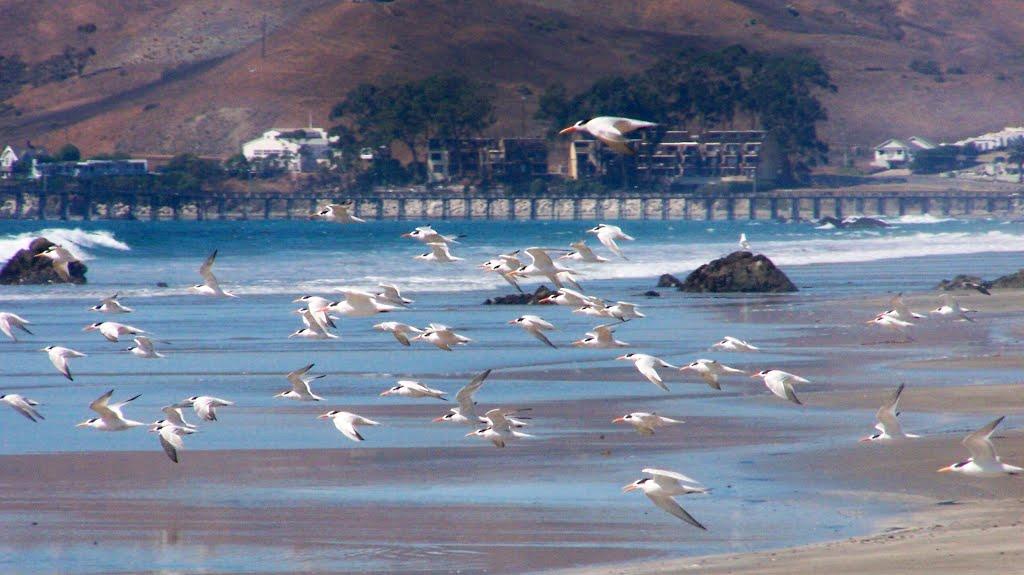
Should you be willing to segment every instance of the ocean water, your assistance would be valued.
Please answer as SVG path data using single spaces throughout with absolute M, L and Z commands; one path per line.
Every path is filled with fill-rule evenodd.
M 463 437 L 468 428 L 429 423 L 448 408 L 440 401 L 378 397 L 399 378 L 419 379 L 452 395 L 477 371 L 495 368 L 493 379 L 476 395 L 481 404 L 537 407 L 530 431 L 538 437 L 508 447 L 509 466 L 522 457 L 524 472 L 494 475 L 482 469 L 492 461 L 465 456 L 472 481 L 454 485 L 441 477 L 330 484 L 318 480 L 194 485 L 183 481 L 105 496 L 193 500 L 226 506 L 475 505 L 497 510 L 534 508 L 580 518 L 572 537 L 538 526 L 544 546 L 581 548 L 604 545 L 659 556 L 750 550 L 834 538 L 865 531 L 889 509 L 837 497 L 823 504 L 812 478 L 793 484 L 760 471 L 756 462 L 781 450 L 788 452 L 846 442 L 871 428 L 847 413 L 805 410 L 796 425 L 789 405 L 762 400 L 753 384 L 717 395 L 693 379 L 670 374 L 671 396 L 642 380 L 609 350 L 579 350 L 567 346 L 596 323 L 560 307 L 531 308 L 481 305 L 485 298 L 513 291 L 503 280 L 474 267 L 498 253 L 531 246 L 562 248 L 581 237 L 615 263 L 577 266 L 586 291 L 608 299 L 635 301 L 649 317 L 622 325 L 615 334 L 639 350 L 678 364 L 700 357 L 716 357 L 744 367 L 800 364 L 814 354 L 780 344 L 799 332 L 799 325 L 740 322 L 726 307 L 800 309 L 826 299 L 901 291 L 925 292 L 940 280 L 965 271 L 991 277 L 1017 269 L 1024 246 L 1024 224 L 1018 222 L 913 217 L 892 220 L 888 229 L 851 231 L 766 222 L 621 222 L 636 241 L 620 243 L 629 260 L 617 260 L 586 233 L 589 222 L 434 222 L 439 232 L 465 234 L 452 252 L 466 260 L 448 265 L 413 260 L 423 244 L 399 237 L 418 222 L 381 222 L 348 226 L 306 221 L 238 222 L 80 222 L 70 226 L 26 221 L 0 221 L 0 261 L 41 234 L 69 248 L 90 267 L 86 286 L 0 286 L 0 308 L 31 320 L 33 333 L 18 343 L 0 341 L 0 389 L 40 400 L 47 421 L 34 425 L 7 409 L 0 410 L 0 455 L 108 451 L 152 451 L 154 464 L 176 473 L 150 433 L 101 433 L 72 426 L 91 416 L 86 404 L 111 387 L 117 399 L 142 394 L 125 412 L 144 422 L 160 418 L 160 406 L 200 393 L 236 401 L 186 442 L 183 465 L 191 450 L 424 449 L 443 459 L 446 449 L 475 449 L 489 457 L 492 446 Z M 195 554 L 187 541 L 176 547 L 140 539 L 112 557 L 74 539 L 51 538 L 44 547 L 8 547 L 0 536 L 0 566 L 6 572 L 100 573 L 115 570 L 165 572 L 280 572 L 296 568 L 285 553 L 243 546 L 216 555 Z M 657 442 L 678 433 L 650 438 L 651 451 L 619 449 L 597 462 L 565 448 L 627 431 L 610 424 L 612 416 L 653 406 L 661 413 L 696 419 L 720 416 L 742 429 L 771 428 L 790 438 L 782 445 L 689 442 L 674 449 Z M 690 296 L 663 289 L 661 298 L 643 297 L 663 272 L 681 276 L 708 260 L 734 250 L 740 232 L 787 272 L 802 292 L 776 296 Z M 292 300 L 302 294 L 330 296 L 339 287 L 372 288 L 381 280 L 398 284 L 415 303 L 408 310 L 370 318 L 341 319 L 338 340 L 310 341 L 286 338 L 301 325 Z M 682 531 L 641 496 L 618 493 L 645 465 L 675 469 L 703 480 L 715 490 L 712 496 L 684 503 L 712 528 L 709 538 Z M 423 344 L 405 348 L 371 325 L 383 320 L 448 324 L 475 341 L 451 354 Z M 82 327 L 101 320 L 122 321 L 153 333 L 167 359 L 143 360 L 126 353 L 130 340 L 112 344 Z M 395 553 L 362 555 L 351 569 L 381 571 L 438 569 L 445 553 L 464 553 L 472 541 L 423 541 L 438 548 L 437 562 Z M 316 415 L 332 407 L 361 412 L 385 424 L 364 430 L 365 444 L 350 443 Z M 315 391 L 328 399 L 322 406 L 272 398 L 287 387 L 284 372 L 315 362 Z M 219 249 L 214 272 L 239 299 L 205 298 L 188 294 L 204 258 Z M 550 336 L 561 348 L 551 350 L 507 322 L 523 313 L 539 313 L 560 328 Z M 40 348 L 54 343 L 87 353 L 72 363 L 73 383 L 57 374 Z M 726 334 L 754 341 L 765 349 L 756 358 L 708 352 L 708 346 Z M 301 570 L 330 572 L 352 549 L 333 547 L 305 557 Z M 134 313 L 114 316 L 88 311 L 100 298 L 117 292 Z M 800 436 L 801 426 L 835 428 L 835 437 Z M 0 534 L 25 516 L 5 516 L 0 508 Z M 633 536 L 624 538 L 616 513 L 629 518 Z M 558 462 L 544 458 L 548 449 L 571 454 Z M 398 545 L 352 540 L 359 549 Z M 468 563 L 468 571 L 487 570 L 482 559 Z M 574 410 L 586 401 L 590 416 Z M 921 418 L 921 425 L 947 425 Z

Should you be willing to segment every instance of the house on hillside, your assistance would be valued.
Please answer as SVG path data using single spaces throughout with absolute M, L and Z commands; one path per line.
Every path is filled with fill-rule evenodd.
M 33 166 L 36 158 L 47 156 L 48 154 L 45 148 L 34 146 L 30 142 L 26 142 L 25 146 L 19 146 L 7 145 L 0 154 L 0 178 L 6 179 L 14 177 L 18 169 L 20 163 L 25 162 L 31 167 L 24 172 L 27 176 L 32 177 L 34 170 L 31 166 Z
M 292 173 L 297 173 L 314 171 L 318 165 L 329 165 L 335 150 L 330 146 L 337 141 L 337 136 L 329 137 L 325 129 L 309 127 L 293 129 L 273 129 L 263 133 L 259 138 L 245 142 L 242 147 L 242 153 L 248 162 L 261 161 L 277 161 L 283 168 Z
M 874 158 L 870 165 L 887 169 L 907 168 L 917 151 L 937 148 L 936 144 L 925 138 L 917 136 L 913 136 L 905 140 L 892 138 L 874 147 Z
M 971 145 L 980 153 L 1003 149 L 1009 145 L 1009 141 L 1015 138 L 1024 137 L 1024 127 L 1009 127 L 1009 126 L 997 132 L 991 132 L 978 136 L 966 138 L 955 142 L 954 145 L 961 147 Z

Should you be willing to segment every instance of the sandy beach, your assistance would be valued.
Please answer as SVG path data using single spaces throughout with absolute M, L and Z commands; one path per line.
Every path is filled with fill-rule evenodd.
M 877 524 L 872 535 L 825 543 L 762 552 L 701 556 L 589 568 L 548 571 L 552 575 L 631 575 L 681 573 L 762 574 L 830 573 L 849 574 L 906 574 L 1019 572 L 1024 555 L 1024 478 L 974 479 L 936 473 L 936 469 L 968 456 L 960 441 L 965 434 L 1000 414 L 1012 421 L 1024 413 L 1024 390 L 1018 371 L 1024 359 L 1018 351 L 1005 356 L 1002 351 L 899 362 L 902 368 L 940 373 L 935 385 L 908 387 L 901 398 L 901 412 L 929 412 L 949 417 L 958 422 L 943 432 L 897 445 L 858 444 L 854 441 L 811 452 L 777 458 L 772 465 L 792 474 L 815 474 L 833 486 L 836 493 L 855 494 L 865 500 L 885 500 L 905 504 L 907 511 Z M 827 408 L 876 410 L 890 390 L 878 386 L 853 390 L 841 388 L 814 391 L 801 395 L 807 405 Z M 968 297 L 986 315 L 1009 323 L 1024 317 L 1024 292 L 997 292 L 991 297 Z M 998 431 L 992 436 L 1002 459 L 1015 464 L 1024 463 L 1024 431 L 1017 429 Z M 835 301 L 824 306 L 857 316 L 886 305 L 888 298 Z M 1005 383 L 956 385 L 956 381 L 970 375 L 971 369 L 1002 373 Z M 856 348 L 858 338 L 870 337 L 853 330 L 833 333 L 830 343 Z M 949 324 L 918 335 L 920 339 L 950 340 Z M 931 295 L 905 298 L 912 308 L 926 310 L 936 299 Z M 978 326 L 956 323 L 974 331 Z

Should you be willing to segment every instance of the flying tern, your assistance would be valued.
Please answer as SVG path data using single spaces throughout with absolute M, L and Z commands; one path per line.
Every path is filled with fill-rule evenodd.
M 902 427 L 898 420 L 898 404 L 905 385 L 901 383 L 878 410 L 876 414 L 877 422 L 875 427 L 879 432 L 859 440 L 863 442 L 888 442 L 920 437 L 919 435 L 908 434 L 903 432 Z
M 389 396 L 393 395 L 416 398 L 429 397 L 447 401 L 444 396 L 446 392 L 428 387 L 419 382 L 411 380 L 398 380 L 396 385 L 378 394 L 381 396 Z
M 560 131 L 559 135 L 563 135 L 578 132 L 587 133 L 601 141 L 617 153 L 625 155 L 635 155 L 636 151 L 624 135 L 636 130 L 658 126 L 653 122 L 621 117 L 599 116 L 586 121 L 579 121 L 575 124 Z
M 219 297 L 239 297 L 231 293 L 222 289 L 219 284 L 218 280 L 211 270 L 213 266 L 219 250 L 214 250 L 199 268 L 199 273 L 204 279 L 204 283 L 194 285 L 189 289 L 198 294 Z
M 273 397 L 279 397 L 299 400 L 302 401 L 322 401 L 323 398 L 314 394 L 310 388 L 310 383 L 315 380 L 325 377 L 323 374 L 310 377 L 304 377 L 312 368 L 315 365 L 312 363 L 300 368 L 287 373 L 286 378 L 291 384 L 292 388 L 283 392 L 277 394 Z
M 90 308 L 91 311 L 95 311 L 103 313 L 115 314 L 126 313 L 130 313 L 135 310 L 120 303 L 118 299 L 120 293 L 115 293 L 115 294 L 102 300 L 101 303 Z
M 50 360 L 55 367 L 68 379 L 73 381 L 69 364 L 70 359 L 84 357 L 87 355 L 69 348 L 51 345 L 41 350 L 47 352 Z
M 51 245 L 47 249 L 32 257 L 44 257 L 51 260 L 54 269 L 58 275 L 64 282 L 71 282 L 70 268 L 70 264 L 79 261 L 71 252 L 59 245 Z
M 34 335 L 26 326 L 32 323 L 16 314 L 8 312 L 0 312 L 0 331 L 15 342 L 19 341 L 18 340 L 14 330 L 20 330 L 31 335 Z
M 125 418 L 122 411 L 125 405 L 141 396 L 136 395 L 122 402 L 110 403 L 109 401 L 115 390 L 111 389 L 89 404 L 89 408 L 96 412 L 100 417 L 92 418 L 76 425 L 76 427 L 89 427 L 101 431 L 123 431 L 134 427 L 146 425 L 143 423 Z
M 664 367 L 678 369 L 678 367 L 668 363 L 657 357 L 651 355 L 639 353 L 628 353 L 616 358 L 617 360 L 632 361 L 639 372 L 649 381 L 665 391 L 669 391 L 668 385 L 664 384 L 660 375 L 657 370 L 657 367 Z
M 422 334 L 423 330 L 410 325 L 394 321 L 389 321 L 376 324 L 372 327 L 377 330 L 390 333 L 404 346 L 410 346 L 410 336 L 414 336 L 418 334 Z
M 343 204 L 329 204 L 319 210 L 316 215 L 322 218 L 343 224 L 358 223 L 365 223 L 365 220 L 355 216 L 350 212 L 349 205 Z
M 478 374 L 466 385 L 457 392 L 455 398 L 458 405 L 449 409 L 445 415 L 435 418 L 432 422 L 445 422 L 463 424 L 477 424 L 485 420 L 476 414 L 475 403 L 472 396 L 482 387 L 492 370 L 488 369 Z
M 806 379 L 784 371 L 773 369 L 763 370 L 751 376 L 751 378 L 762 378 L 770 391 L 777 396 L 802 406 L 801 402 L 797 397 L 793 388 L 793 384 L 798 383 L 811 383 Z
M 0 396 L 0 401 L 8 404 L 17 412 L 34 422 L 45 419 L 35 408 L 40 405 L 37 401 L 24 397 L 18 394 L 4 394 Z
M 448 351 L 453 351 L 451 346 L 467 344 L 472 341 L 471 339 L 456 333 L 449 327 L 439 324 L 432 323 L 421 333 L 412 338 L 412 340 L 423 340 L 431 343 L 441 349 Z
M 753 346 L 747 342 L 731 336 L 725 336 L 722 340 L 714 344 L 711 348 L 724 351 L 747 352 L 756 352 L 760 350 L 760 348 Z
M 597 326 L 590 332 L 586 333 L 584 338 L 577 340 L 571 344 L 575 347 L 580 347 L 598 349 L 605 349 L 625 347 L 630 347 L 629 343 L 615 339 L 613 334 L 615 326 L 620 324 L 607 324 Z
M 690 370 L 696 373 L 711 387 L 717 390 L 721 390 L 721 386 L 719 382 L 719 377 L 725 375 L 748 375 L 745 371 L 727 366 L 715 360 L 707 359 L 697 359 L 689 364 L 680 368 L 680 371 Z
M 1001 416 L 979 429 L 967 435 L 962 442 L 971 454 L 970 458 L 939 469 L 938 472 L 955 472 L 970 476 L 987 478 L 1022 474 L 1024 468 L 1004 463 L 1000 459 L 990 438 L 996 427 L 1004 420 L 1005 416 Z
M 448 244 L 443 242 L 435 242 L 426 244 L 432 251 L 415 256 L 416 259 L 441 263 L 450 263 L 463 260 L 465 258 L 457 257 L 451 254 Z
M 156 351 L 152 339 L 146 336 L 139 335 L 134 338 L 135 346 L 130 347 L 125 351 L 128 351 L 137 357 L 149 359 L 166 357 L 165 355 Z
M 635 238 L 624 233 L 619 226 L 601 223 L 587 231 L 595 234 L 600 242 L 611 251 L 624 259 L 628 259 L 622 252 L 615 240 L 634 240 Z
M 661 416 L 654 413 L 640 412 L 634 412 L 613 419 L 611 423 L 627 423 L 631 425 L 642 435 L 654 435 L 656 428 L 678 423 L 684 423 L 684 421 Z
M 217 421 L 216 408 L 226 406 L 234 405 L 234 402 L 210 396 L 193 396 L 177 404 L 174 404 L 175 407 L 192 407 L 198 416 L 202 419 L 208 421 Z
M 545 330 L 556 330 L 555 326 L 536 315 L 528 314 L 506 322 L 511 325 L 517 325 L 525 331 L 552 348 L 558 348 L 543 332 Z
M 344 435 L 351 440 L 357 442 L 364 441 L 364 437 L 357 431 L 357 426 L 363 425 L 378 426 L 378 422 L 349 412 L 332 410 L 318 416 L 318 419 L 331 419 L 337 429 Z
M 707 489 L 699 486 L 699 482 L 684 475 L 675 472 L 651 468 L 646 468 L 641 471 L 652 476 L 639 479 L 623 488 L 623 494 L 637 489 L 642 491 L 655 505 L 672 515 L 702 530 L 707 530 L 704 526 L 694 518 L 672 498 L 676 496 L 698 493 L 708 493 Z
M 585 240 L 580 240 L 570 244 L 572 251 L 560 256 L 559 259 L 565 259 L 587 263 L 606 263 L 610 260 L 594 253 L 592 249 L 587 245 Z

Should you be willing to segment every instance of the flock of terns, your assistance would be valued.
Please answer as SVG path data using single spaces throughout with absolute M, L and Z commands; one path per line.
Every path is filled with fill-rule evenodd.
M 572 308 L 574 312 L 606 321 L 570 344 L 575 347 L 602 349 L 624 348 L 631 345 L 615 338 L 615 327 L 646 317 L 634 303 L 620 301 L 610 303 L 582 292 L 575 270 L 560 266 L 550 254 L 554 249 L 532 247 L 500 255 L 480 265 L 483 270 L 498 274 L 521 292 L 520 279 L 543 276 L 559 288 L 540 302 Z M 217 420 L 217 409 L 234 405 L 232 401 L 206 395 L 193 396 L 162 408 L 163 418 L 149 424 L 127 418 L 123 411 L 138 395 L 115 403 L 112 389 L 88 405 L 97 415 L 76 426 L 111 432 L 149 426 L 170 459 L 177 463 L 184 437 L 197 432 L 197 426 L 185 420 L 183 409 L 191 407 L 199 418 L 210 423 Z M 288 336 L 320 340 L 338 338 L 333 332 L 340 317 L 366 317 L 403 310 L 413 303 L 394 284 L 381 283 L 381 291 L 338 289 L 344 298 L 337 301 L 307 294 L 293 301 L 304 305 L 297 312 L 305 326 Z M 478 415 L 474 394 L 483 386 L 491 370 L 478 374 L 455 394 L 456 405 L 432 421 L 475 426 L 466 436 L 484 439 L 499 447 L 531 435 L 521 430 L 529 426 L 528 409 L 492 408 Z M 648 468 L 641 470 L 647 475 L 622 488 L 624 492 L 640 490 L 658 507 L 699 529 L 707 529 L 678 504 L 674 497 L 708 492 L 698 481 L 677 472 Z M 698 359 L 684 366 L 675 366 L 654 355 L 630 352 L 615 359 L 631 362 L 644 379 L 668 392 L 660 370 L 669 369 L 695 373 L 714 390 L 721 390 L 721 377 L 748 376 L 747 372 L 710 359 Z M 1003 421 L 1001 416 L 962 440 L 971 457 L 938 470 L 974 476 L 989 477 L 1021 473 L 1024 469 L 1001 462 L 990 439 L 993 430 Z M 473 341 L 442 324 L 432 323 L 423 328 L 388 320 L 372 327 L 390 334 L 404 347 L 422 341 L 449 352 Z M 142 329 L 114 321 L 100 321 L 85 327 L 84 331 L 95 331 L 112 343 L 130 335 L 136 344 L 127 350 L 140 359 L 164 358 L 154 345 L 161 342 Z M 920 437 L 903 431 L 898 419 L 898 402 L 905 386 L 900 385 L 877 413 L 876 433 L 860 440 L 866 442 L 895 442 Z M 461 260 L 451 253 L 460 236 L 440 234 L 427 224 L 402 236 L 424 242 L 431 250 L 416 258 L 443 264 Z M 749 376 L 761 379 L 774 396 L 802 405 L 794 386 L 809 383 L 806 378 L 778 369 L 765 369 Z M 890 308 L 868 322 L 900 332 L 910 340 L 909 329 L 925 316 L 911 311 L 897 294 Z M 290 387 L 273 397 L 303 401 L 323 401 L 310 385 L 324 375 L 311 375 L 312 363 L 286 374 Z M 330 410 L 317 417 L 330 420 L 341 433 L 353 442 L 365 440 L 358 428 L 381 423 L 348 411 Z M 642 435 L 653 435 L 657 428 L 683 422 L 654 413 L 634 412 L 615 418 L 612 422 L 630 424 Z M 214 251 L 198 269 L 204 281 L 189 288 L 193 293 L 211 297 L 239 297 L 222 288 L 212 270 L 218 251 Z M 400 380 L 379 395 L 447 400 L 446 393 L 412 380 Z M 526 314 L 509 321 L 552 349 L 558 346 L 545 334 L 556 327 L 538 315 Z M 613 255 L 626 258 L 616 241 L 635 239 L 614 225 L 600 224 L 589 230 Z M 70 348 L 53 345 L 43 348 L 58 371 L 72 381 L 70 362 L 86 355 Z M 32 422 L 42 420 L 38 401 L 8 392 L 0 399 Z M 580 239 L 556 260 L 583 263 L 607 263 Z M 0 331 L 16 342 L 19 331 L 31 334 L 29 321 L 13 313 L 0 312 Z M 947 294 L 943 305 L 932 313 L 971 322 L 970 311 Z M 74 258 L 66 249 L 55 245 L 39 256 L 49 258 L 63 277 Z M 728 335 L 711 348 L 727 352 L 756 353 L 759 347 Z M 342 223 L 360 223 L 343 204 L 331 204 L 320 211 L 318 215 Z M 97 312 L 114 315 L 134 312 L 113 295 L 90 309 Z M 751 249 L 745 234 L 739 239 L 741 248 Z
M 529 263 L 521 262 L 518 250 L 485 262 L 479 267 L 498 274 L 520 291 L 519 279 L 542 275 L 560 288 L 540 302 L 570 307 L 577 313 L 609 320 L 571 344 L 576 347 L 607 349 L 631 346 L 613 336 L 616 325 L 645 317 L 633 303 L 621 301 L 610 303 L 583 293 L 571 269 L 558 266 L 545 248 L 531 247 L 522 251 Z M 103 431 L 120 431 L 148 425 L 171 460 L 177 463 L 184 437 L 196 432 L 197 426 L 185 420 L 182 409 L 191 407 L 203 421 L 217 421 L 217 409 L 233 405 L 232 401 L 205 395 L 193 396 L 162 408 L 163 418 L 150 424 L 128 419 L 122 410 L 139 395 L 112 403 L 113 389 L 88 404 L 97 415 L 77 425 Z M 288 336 L 315 339 L 333 339 L 338 317 L 364 317 L 401 310 L 413 303 L 394 284 L 380 284 L 381 292 L 341 289 L 342 301 L 308 295 L 293 300 L 305 305 L 297 311 L 305 326 Z M 529 425 L 526 410 L 495 408 L 478 415 L 474 396 L 492 371 L 486 369 L 455 394 L 457 405 L 432 421 L 478 426 L 466 436 L 476 436 L 502 448 L 511 441 L 532 436 L 520 430 Z M 623 492 L 640 490 L 658 507 L 694 526 L 706 529 L 672 498 L 682 495 L 708 492 L 695 480 L 677 472 L 648 468 L 642 471 L 649 475 L 624 487 Z M 713 389 L 721 390 L 720 377 L 748 375 L 745 371 L 706 358 L 678 367 L 648 353 L 627 353 L 615 359 L 629 361 L 646 380 L 668 392 L 659 368 L 694 372 Z M 1002 416 L 964 438 L 971 457 L 938 470 L 985 477 L 1019 473 L 1024 469 L 1001 462 L 989 438 Z M 389 333 L 404 347 L 421 340 L 447 351 L 472 341 L 445 325 L 433 323 L 423 329 L 394 320 L 373 325 L 378 330 Z M 111 343 L 123 337 L 132 336 L 136 345 L 126 350 L 142 359 L 162 358 L 147 331 L 122 323 L 104 320 L 85 327 L 84 331 L 96 331 Z M 877 413 L 877 433 L 861 440 L 867 442 L 892 442 L 920 437 L 903 431 L 898 419 L 898 404 L 904 385 L 900 385 Z M 459 236 L 440 234 L 427 225 L 402 235 L 426 243 L 432 250 L 416 258 L 444 263 L 463 260 L 451 254 L 451 245 L 458 243 Z M 782 370 L 766 369 L 753 374 L 776 396 L 801 405 L 793 385 L 810 383 L 807 379 Z M 890 308 L 868 322 L 897 331 L 910 339 L 908 330 L 925 315 L 912 312 L 897 294 Z M 313 363 L 285 375 L 292 387 L 273 396 L 302 401 L 322 401 L 310 384 L 324 375 L 309 376 Z M 359 426 L 379 426 L 378 422 L 348 411 L 330 410 L 317 417 L 330 420 L 347 439 L 364 441 Z M 653 413 L 634 412 L 615 418 L 612 423 L 628 423 L 642 435 L 654 435 L 656 428 L 683 422 Z M 379 395 L 447 400 L 445 392 L 412 380 L 400 380 Z M 189 288 L 196 294 L 217 297 L 238 297 L 222 288 L 212 270 L 217 254 L 215 250 L 198 269 L 204 281 Z M 509 321 L 550 347 L 557 347 L 544 332 L 556 329 L 554 325 L 536 314 L 526 314 Z M 600 224 L 589 230 L 616 256 L 627 258 L 615 240 L 634 240 L 616 225 Z M 86 355 L 65 347 L 51 345 L 43 348 L 58 371 L 71 381 L 70 361 Z M 32 421 L 42 420 L 37 401 L 15 394 L 3 394 L 0 399 Z M 557 259 L 589 263 L 608 263 L 580 240 Z M 0 331 L 17 342 L 16 331 L 29 332 L 30 322 L 15 314 L 0 311 Z M 970 311 L 947 294 L 943 305 L 932 313 L 971 322 Z M 51 259 L 56 270 L 66 272 L 74 257 L 65 249 L 55 245 L 40 255 Z M 759 347 L 728 335 L 711 348 L 731 352 L 758 352 Z M 115 294 L 89 309 L 106 314 L 125 314 L 133 312 Z M 322 210 L 319 214 L 345 223 L 360 223 L 337 203 Z M 739 239 L 741 248 L 751 249 L 745 234 Z

